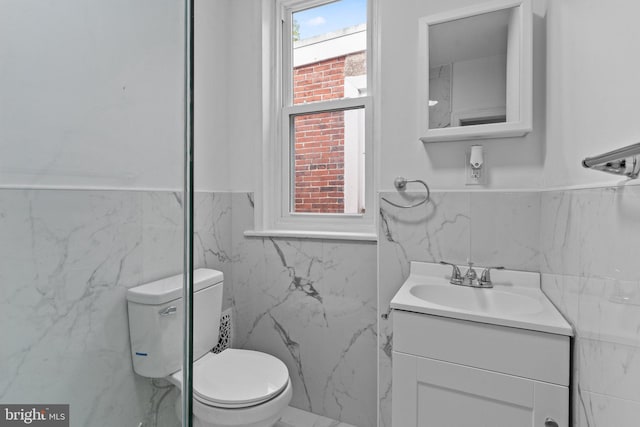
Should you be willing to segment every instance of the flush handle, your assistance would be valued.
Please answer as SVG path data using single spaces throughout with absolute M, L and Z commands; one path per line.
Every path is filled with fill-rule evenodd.
M 177 311 L 177 307 L 175 306 L 169 306 L 165 308 L 160 310 L 159 313 L 162 316 L 167 316 L 171 315 L 176 314 Z
M 547 427 L 558 427 L 558 423 L 556 421 L 549 417 L 548 416 L 545 420 L 544 426 Z

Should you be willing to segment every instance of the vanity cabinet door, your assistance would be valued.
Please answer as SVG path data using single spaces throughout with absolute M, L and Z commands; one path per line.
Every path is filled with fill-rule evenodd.
M 393 427 L 400 427 L 547 427 L 553 427 L 555 422 L 558 427 L 567 427 L 568 419 L 568 388 L 470 367 L 394 352 L 393 357 Z

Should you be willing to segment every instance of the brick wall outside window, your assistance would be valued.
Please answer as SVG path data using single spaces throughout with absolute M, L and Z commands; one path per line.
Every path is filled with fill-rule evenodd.
M 344 213 L 344 111 L 300 115 L 296 117 L 294 122 L 295 152 L 294 212 L 325 213 Z M 355 53 L 294 68 L 294 104 L 344 98 L 345 75 L 353 75 L 352 57 L 357 58 L 361 57 L 363 53 Z M 354 70 L 360 74 L 361 70 Z

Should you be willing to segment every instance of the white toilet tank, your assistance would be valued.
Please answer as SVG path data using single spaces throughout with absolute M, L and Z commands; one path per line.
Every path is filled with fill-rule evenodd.
M 127 294 L 131 348 L 134 371 L 139 375 L 154 378 L 163 378 L 182 368 L 183 328 L 183 275 L 177 275 L 128 289 Z M 218 343 L 223 287 L 223 273 L 212 269 L 196 269 L 194 273 L 194 297 L 193 310 L 194 316 L 193 325 L 194 361 L 212 349 Z

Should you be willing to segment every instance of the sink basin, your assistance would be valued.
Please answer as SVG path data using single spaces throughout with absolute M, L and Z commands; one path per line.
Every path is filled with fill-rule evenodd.
M 408 290 L 412 295 L 426 302 L 456 309 L 478 312 L 483 312 L 508 315 L 521 314 L 533 314 L 541 312 L 544 308 L 539 300 L 530 296 L 511 293 L 493 289 L 481 289 L 468 287 L 449 285 L 414 285 Z
M 570 336 L 574 333 L 571 327 L 544 294 L 540 287 L 540 274 L 535 272 L 500 270 L 491 273 L 494 288 L 476 288 L 450 284 L 451 267 L 438 264 L 412 261 L 409 276 L 392 299 L 390 305 L 391 309 L 463 320 Z

